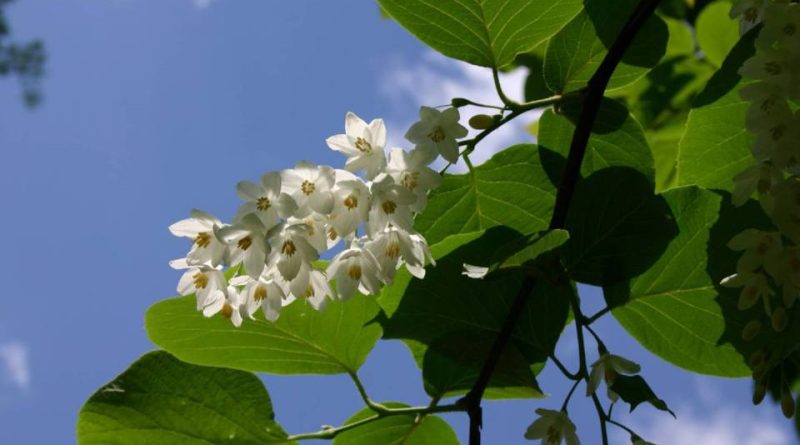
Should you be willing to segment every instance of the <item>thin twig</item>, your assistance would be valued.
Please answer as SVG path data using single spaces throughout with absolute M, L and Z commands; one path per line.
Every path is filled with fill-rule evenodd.
M 580 380 L 581 376 L 577 373 L 571 373 L 555 355 L 556 354 L 551 354 L 549 357 L 553 363 L 557 366 L 564 376 L 571 380 Z
M 585 320 L 584 324 L 589 325 L 593 323 L 611 311 L 611 307 L 607 306 L 590 317 L 589 317 Z

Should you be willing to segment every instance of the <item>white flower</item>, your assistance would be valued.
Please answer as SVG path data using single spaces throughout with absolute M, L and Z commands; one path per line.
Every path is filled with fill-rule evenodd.
M 565 412 L 545 409 L 540 408 L 535 411 L 540 417 L 533 422 L 528 428 L 524 436 L 527 439 L 532 440 L 541 439 L 541 445 L 559 445 L 564 439 L 567 445 L 581 445 L 576 433 L 576 428 Z
M 780 183 L 783 179 L 783 173 L 772 164 L 768 162 L 762 162 L 749 167 L 738 174 L 734 178 L 734 189 L 732 195 L 732 203 L 737 206 L 744 205 L 757 190 L 760 195 L 767 194 L 775 184 Z
M 367 232 L 371 235 L 379 233 L 391 224 L 407 231 L 411 231 L 413 225 L 410 205 L 416 202 L 416 197 L 410 191 L 395 183 L 392 177 L 382 173 L 372 184 L 371 188 L 372 200 L 367 223 Z
M 226 245 L 215 237 L 215 230 L 221 227 L 222 223 L 215 217 L 205 212 L 193 208 L 191 213 L 191 217 L 177 222 L 171 225 L 169 229 L 173 235 L 192 239 L 194 243 L 186 258 L 189 264 L 204 264 L 208 263 L 215 267 L 224 261 L 226 253 Z
M 370 206 L 370 192 L 366 185 L 358 178 L 353 175 L 347 176 L 337 171 L 337 180 L 334 190 L 334 207 L 331 213 L 328 231 L 328 238 L 334 240 L 347 237 L 354 233 L 360 224 L 366 220 Z
M 375 234 L 364 247 L 375 256 L 386 283 L 392 282 L 397 268 L 404 262 L 410 273 L 420 279 L 425 277 L 425 266 L 429 261 L 430 255 L 424 238 L 410 234 L 404 230 L 396 227 L 389 227 L 384 230 Z
M 736 0 L 730 10 L 730 17 L 735 18 L 741 15 L 743 20 L 748 23 L 753 24 L 760 22 L 764 18 L 765 11 L 771 0 Z
M 282 287 L 277 284 L 270 273 L 265 273 L 255 280 L 245 276 L 238 277 L 231 279 L 231 284 L 244 286 L 241 292 L 244 298 L 244 303 L 247 314 L 251 319 L 254 319 L 253 315 L 260 308 L 262 308 L 265 318 L 270 321 L 275 321 L 279 316 L 282 307 L 287 305 L 294 301 L 294 297 L 287 297 Z
M 779 119 L 780 116 L 790 115 L 791 111 L 783 90 L 776 85 L 765 82 L 756 82 L 743 87 L 740 91 L 740 96 L 744 99 L 752 104 L 748 109 L 746 121 L 746 126 L 748 130 L 755 132 L 768 131 L 770 126 Z
M 763 80 L 780 87 L 783 91 L 788 92 L 795 90 L 796 86 L 792 84 L 796 77 L 793 73 L 791 55 L 788 51 L 780 48 L 765 47 L 761 46 L 756 52 L 754 56 L 746 60 L 738 72 L 744 77 L 757 80 Z
M 363 293 L 367 294 L 376 295 L 380 292 L 382 277 L 378 263 L 374 255 L 368 250 L 355 247 L 351 247 L 335 256 L 328 267 L 327 272 L 328 276 L 336 280 L 337 291 L 340 299 L 345 300 L 350 298 L 359 288 L 363 289 Z
M 766 44 L 778 43 L 784 47 L 795 52 L 800 51 L 798 47 L 798 35 L 800 32 L 800 8 L 796 4 L 786 3 L 776 3 L 768 6 L 764 14 L 764 27 L 760 32 L 758 37 L 760 41 Z
M 418 149 L 431 150 L 442 155 L 448 162 L 455 163 L 458 159 L 459 152 L 457 139 L 465 137 L 468 133 L 467 129 L 459 124 L 459 112 L 457 108 L 449 108 L 442 111 L 432 108 L 422 106 L 419 113 L 420 120 L 411 126 L 405 136 L 407 140 L 417 145 Z
M 244 181 L 237 184 L 237 194 L 245 202 L 240 208 L 235 220 L 239 220 L 250 213 L 256 214 L 267 229 L 273 227 L 278 221 L 278 217 L 287 217 L 297 211 L 297 205 L 289 195 L 281 192 L 281 175 L 277 172 L 271 172 L 262 176 L 260 184 Z
M 333 293 L 328 283 L 328 279 L 324 273 L 315 269 L 310 265 L 303 265 L 294 279 L 285 284 L 293 297 L 297 299 L 302 299 L 309 303 L 315 310 L 323 310 L 327 303 L 328 299 L 332 298 Z
M 178 294 L 184 296 L 194 293 L 197 301 L 197 310 L 202 310 L 209 300 L 214 300 L 218 298 L 218 294 L 222 294 L 223 298 L 226 287 L 226 280 L 223 273 L 220 269 L 211 267 L 207 265 L 192 266 L 188 264 L 185 258 L 176 260 L 170 262 L 170 266 L 176 269 L 186 269 L 179 281 L 177 287 Z
M 412 210 L 420 212 L 425 208 L 427 201 L 427 192 L 438 187 L 441 184 L 442 176 L 427 166 L 433 159 L 427 150 L 423 149 L 415 149 L 410 152 L 406 152 L 399 148 L 393 148 L 390 153 L 390 158 L 387 169 L 388 174 L 392 176 L 396 183 L 409 190 L 414 193 L 417 197 L 416 203 L 412 205 Z
M 283 187 L 300 208 L 298 212 L 307 212 L 309 208 L 321 214 L 329 214 L 333 207 L 333 196 L 331 190 L 335 181 L 334 169 L 328 166 L 319 166 L 306 161 L 300 161 L 294 169 L 288 169 L 281 172 L 281 178 Z
M 723 279 L 720 284 L 726 287 L 742 287 L 737 306 L 739 310 L 746 310 L 752 307 L 758 302 L 760 298 L 770 296 L 773 292 L 765 275 L 758 273 L 737 273 Z
M 475 279 L 482 279 L 488 274 L 489 268 L 487 267 L 477 266 L 464 263 L 463 268 L 462 274 L 470 278 Z
M 800 243 L 800 200 L 797 199 L 800 195 L 800 177 L 791 176 L 787 178 L 782 182 L 773 187 L 770 195 L 774 200 L 771 210 L 771 218 L 782 234 L 786 236 L 796 243 Z
M 338 238 L 329 239 L 327 231 L 328 217 L 314 212 L 312 212 L 302 218 L 289 218 L 286 224 L 293 225 L 304 225 L 306 229 L 308 241 L 315 249 L 319 253 L 324 252 L 334 245 Z
M 208 300 L 202 309 L 204 317 L 211 317 L 219 313 L 224 317 L 230 319 L 234 326 L 240 327 L 242 323 L 242 317 L 241 313 L 244 303 L 242 296 L 234 286 L 228 286 L 225 292 L 214 294 L 212 299 Z
M 372 179 L 384 170 L 386 163 L 384 148 L 386 141 L 386 129 L 382 119 L 374 119 L 368 124 L 352 112 L 348 112 L 345 121 L 345 128 L 346 134 L 341 134 L 330 137 L 326 141 L 329 147 L 334 150 L 339 151 L 348 156 L 344 169 L 355 172 L 364 168 L 367 179 Z
M 608 388 L 608 396 L 612 401 L 616 401 L 618 396 L 610 389 L 618 374 L 629 375 L 633 375 L 639 373 L 641 369 L 639 365 L 623 357 L 605 352 L 599 358 L 591 367 L 590 377 L 586 392 L 587 396 L 595 393 L 601 381 L 605 381 Z
M 265 238 L 265 229 L 260 219 L 255 214 L 248 214 L 237 223 L 217 230 L 216 236 L 230 246 L 230 265 L 243 264 L 246 272 L 250 277 L 257 279 L 262 273 L 270 247 Z
M 315 248 L 311 245 L 308 239 L 308 230 L 305 224 L 297 224 L 291 225 L 284 223 L 271 230 L 270 237 L 273 241 L 274 249 L 271 253 L 269 263 L 277 268 L 284 280 L 291 281 L 295 278 L 303 266 L 308 266 L 312 262 L 318 259 L 319 255 Z
M 744 274 L 750 273 L 761 267 L 769 266 L 778 256 L 782 250 L 783 246 L 780 233 L 776 232 L 765 232 L 755 229 L 746 229 L 732 238 L 727 244 L 730 249 L 736 251 L 744 251 L 737 264 L 737 273 Z

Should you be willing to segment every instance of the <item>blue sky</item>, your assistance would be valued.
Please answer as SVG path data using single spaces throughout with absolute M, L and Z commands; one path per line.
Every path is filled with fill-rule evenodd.
M 343 160 L 324 146 L 325 137 L 341 132 L 345 111 L 352 110 L 366 118 L 386 117 L 392 142 L 398 143 L 420 104 L 439 105 L 456 95 L 494 102 L 489 72 L 446 60 L 428 50 L 394 23 L 380 19 L 375 5 L 369 1 L 99 0 L 18 0 L 9 10 L 14 35 L 20 39 L 39 37 L 46 42 L 48 55 L 44 105 L 32 112 L 23 107 L 15 81 L 0 81 L 0 195 L 4 254 L 0 263 L 5 298 L 0 301 L 0 428 L 14 444 L 73 443 L 77 413 L 87 397 L 152 346 L 143 331 L 143 315 L 149 304 L 172 295 L 179 275 L 167 266 L 168 260 L 182 255 L 187 245 L 169 234 L 166 227 L 196 206 L 228 218 L 239 204 L 233 189 L 237 181 L 257 178 L 265 171 L 291 167 L 299 158 L 339 166 Z M 644 406 L 628 422 L 648 438 L 661 444 L 776 445 L 795 443 L 790 426 L 773 406 L 750 407 L 750 383 L 686 375 L 641 349 L 610 318 L 597 323 L 609 347 L 641 362 L 649 382 L 678 414 L 678 421 Z M 361 405 L 346 377 L 265 377 L 280 422 L 292 433 L 315 430 L 322 424 L 339 424 Z M 363 370 L 363 379 L 375 398 L 425 403 L 417 371 L 402 343 L 386 342 L 378 346 Z M 557 408 L 567 388 L 561 377 L 548 367 L 539 380 L 552 399 L 486 404 L 485 444 L 518 444 L 537 407 Z M 582 397 L 577 397 L 571 410 L 586 445 L 594 444 L 597 434 L 593 411 Z M 525 137 L 519 125 L 492 139 L 481 155 Z M 575 352 L 571 328 L 558 348 L 563 357 Z M 514 73 L 503 80 L 511 92 L 520 92 L 523 76 Z M 588 306 L 601 307 L 601 296 L 593 289 L 583 289 Z M 448 416 L 462 439 L 467 428 L 462 415 Z M 625 436 L 613 434 L 618 443 L 626 443 Z

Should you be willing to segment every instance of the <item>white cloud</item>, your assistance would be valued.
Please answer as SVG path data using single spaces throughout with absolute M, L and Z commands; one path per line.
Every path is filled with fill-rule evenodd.
M 417 119 L 417 112 L 420 105 L 433 106 L 446 105 L 455 97 L 467 98 L 475 102 L 496 105 L 502 105 L 495 91 L 491 69 L 475 66 L 449 59 L 435 52 L 430 51 L 423 54 L 419 61 L 395 60 L 389 66 L 382 79 L 381 90 L 390 102 L 397 115 L 390 118 L 388 124 L 390 132 L 388 146 L 398 146 L 410 148 L 402 138 L 406 129 Z M 496 152 L 516 143 L 533 141 L 531 137 L 524 128 L 539 116 L 531 112 L 531 114 L 515 120 L 498 130 L 481 142 L 472 157 L 473 163 L 479 164 Z M 526 70 L 517 70 L 508 74 L 501 74 L 501 84 L 506 94 L 517 100 L 522 100 Z M 469 107 L 462 109 L 462 122 L 466 127 L 466 122 L 471 115 L 490 112 L 490 110 Z
M 28 350 L 24 345 L 18 342 L 12 341 L 0 345 L 0 362 L 5 370 L 6 378 L 15 386 L 23 390 L 29 387 L 31 378 L 28 363 Z
M 685 445 L 787 445 L 795 440 L 791 422 L 785 420 L 780 414 L 780 408 L 765 401 L 765 406 L 754 407 L 737 398 L 742 394 L 736 394 L 737 402 L 726 401 L 727 396 L 715 385 L 697 381 L 697 405 L 687 405 L 677 406 L 677 420 L 664 413 L 653 410 L 637 412 L 632 416 L 624 416 L 623 422 L 632 428 L 645 439 L 656 444 Z M 627 434 L 620 432 L 617 439 L 619 443 L 629 443 Z M 648 418 L 643 422 L 637 419 Z

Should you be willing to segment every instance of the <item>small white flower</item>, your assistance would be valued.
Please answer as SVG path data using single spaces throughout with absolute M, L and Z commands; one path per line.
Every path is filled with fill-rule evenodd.
M 759 34 L 758 39 L 765 44 L 779 43 L 779 45 L 795 52 L 800 51 L 798 47 L 798 36 L 800 32 L 800 8 L 797 4 L 789 3 L 774 3 L 767 6 L 764 15 L 764 26 Z
M 346 116 L 345 125 L 346 134 L 341 134 L 330 137 L 326 141 L 329 147 L 344 154 L 348 157 L 346 162 L 345 169 L 354 172 L 365 169 L 367 179 L 372 179 L 384 170 L 386 163 L 384 148 L 386 141 L 386 129 L 382 119 L 374 119 L 368 125 L 354 113 L 348 112 Z
M 218 268 L 211 267 L 207 265 L 192 266 L 188 264 L 185 258 L 176 260 L 170 262 L 170 266 L 176 269 L 186 269 L 179 281 L 177 287 L 178 294 L 183 296 L 195 293 L 197 303 L 197 310 L 202 310 L 209 300 L 214 300 L 220 297 L 216 294 L 224 295 L 226 287 L 226 280 L 222 271 Z
M 730 287 L 734 288 L 741 287 L 742 289 L 737 306 L 739 310 L 746 310 L 752 307 L 763 297 L 767 297 L 773 294 L 773 292 L 766 277 L 760 273 L 751 273 L 738 273 L 727 277 L 722 280 L 720 284 L 726 287 Z
M 369 235 L 377 234 L 391 225 L 411 232 L 413 224 L 410 205 L 416 202 L 416 198 L 414 194 L 396 183 L 391 176 L 381 173 L 371 185 L 372 200 L 367 223 L 367 231 Z
M 457 162 L 459 154 L 457 139 L 465 137 L 468 133 L 467 129 L 459 124 L 459 112 L 457 108 L 449 108 L 442 111 L 432 108 L 422 106 L 419 113 L 420 120 L 411 126 L 405 136 L 407 140 L 417 145 L 418 148 L 425 150 L 432 150 L 442 155 L 443 158 L 452 163 Z
M 782 171 L 769 162 L 762 162 L 749 167 L 738 174 L 734 178 L 734 189 L 732 195 L 732 203 L 737 206 L 745 204 L 756 191 L 762 196 L 769 193 L 773 186 L 779 183 L 783 180 L 783 175 Z
M 737 264 L 737 272 L 740 274 L 747 274 L 755 271 L 761 267 L 768 266 L 778 258 L 778 256 L 783 249 L 783 245 L 780 233 L 776 232 L 765 232 L 755 229 L 746 229 L 735 236 L 728 242 L 728 246 L 731 250 L 738 251 L 744 251 Z
M 337 180 L 334 190 L 334 207 L 329 219 L 328 239 L 333 240 L 348 237 L 355 232 L 359 225 L 367 219 L 370 203 L 370 191 L 361 179 L 347 172 L 337 170 Z
M 389 227 L 376 234 L 366 243 L 365 248 L 373 254 L 377 261 L 386 283 L 392 283 L 397 268 L 402 264 L 405 263 L 410 273 L 418 278 L 424 278 L 425 272 L 425 266 L 430 256 L 425 240 L 421 237 L 417 237 L 397 227 Z
M 545 409 L 540 408 L 535 411 L 540 416 L 528 428 L 524 436 L 527 439 L 532 440 L 541 439 L 541 445 L 560 445 L 563 439 L 567 445 L 581 445 L 576 433 L 576 428 L 565 412 Z
M 294 169 L 288 169 L 281 172 L 281 178 L 283 187 L 294 200 L 299 207 L 298 212 L 307 213 L 309 209 L 321 214 L 329 214 L 333 207 L 333 195 L 331 190 L 335 181 L 335 174 L 334 169 L 328 166 L 319 166 L 306 161 L 300 161 Z
M 277 172 L 271 172 L 262 176 L 260 184 L 244 181 L 237 184 L 237 195 L 246 202 L 240 207 L 235 220 L 239 220 L 248 214 L 256 214 L 267 230 L 277 224 L 279 217 L 287 217 L 297 211 L 297 205 L 289 195 L 281 192 L 281 175 Z
M 294 298 L 304 300 L 317 310 L 324 310 L 328 300 L 332 298 L 333 293 L 329 285 L 327 276 L 322 272 L 313 268 L 311 265 L 303 265 L 294 279 L 290 282 L 285 284 L 287 286 L 290 293 Z
M 260 307 L 262 310 L 266 319 L 270 321 L 275 321 L 279 316 L 282 307 L 287 305 L 294 301 L 294 297 L 287 297 L 282 287 L 278 285 L 273 278 L 271 273 L 265 273 L 255 280 L 245 276 L 238 277 L 231 279 L 231 284 L 238 286 L 244 286 L 241 292 L 244 298 L 247 315 L 254 320 L 254 314 Z
M 191 213 L 191 217 L 177 222 L 171 225 L 169 229 L 173 235 L 192 239 L 194 243 L 186 258 L 188 263 L 196 265 L 209 263 L 213 266 L 217 266 L 223 262 L 225 258 L 227 249 L 225 244 L 215 237 L 215 232 L 218 228 L 222 227 L 222 223 L 215 217 L 205 212 L 193 208 Z
M 271 253 L 269 263 L 277 268 L 284 280 L 291 281 L 295 278 L 303 266 L 308 266 L 319 257 L 317 250 L 311 245 L 308 239 L 308 229 L 305 224 L 297 224 L 291 225 L 284 223 L 274 228 L 269 237 L 273 240 L 274 249 Z
M 329 217 L 313 212 L 312 212 L 302 218 L 289 218 L 286 224 L 293 225 L 304 225 L 306 229 L 308 241 L 315 249 L 319 253 L 324 252 L 334 245 L 339 238 L 329 239 L 327 227 L 329 222 Z
M 428 191 L 435 189 L 441 184 L 442 176 L 427 166 L 433 160 L 428 151 L 420 148 L 407 152 L 399 148 L 393 148 L 390 153 L 390 158 L 387 169 L 387 173 L 392 176 L 396 183 L 414 193 L 417 197 L 416 203 L 412 205 L 412 210 L 420 212 L 425 208 L 427 201 L 427 195 Z
M 230 265 L 243 264 L 246 272 L 250 277 L 257 279 L 264 269 L 266 260 L 270 247 L 265 238 L 265 229 L 260 219 L 254 214 L 248 214 L 237 223 L 217 230 L 216 236 L 230 246 Z
M 336 280 L 337 291 L 340 299 L 345 300 L 351 298 L 357 289 L 361 288 L 365 294 L 376 295 L 380 292 L 382 278 L 379 265 L 374 255 L 368 250 L 355 247 L 351 247 L 335 256 L 328 267 L 327 272 L 328 276 Z
M 463 268 L 462 274 L 470 278 L 475 279 L 482 279 L 488 274 L 489 268 L 487 267 L 477 266 L 464 263 Z
M 241 313 L 244 303 L 242 296 L 234 286 L 228 286 L 225 292 L 215 293 L 212 299 L 208 300 L 202 309 L 204 317 L 211 317 L 219 313 L 224 317 L 229 319 L 235 327 L 240 327 L 242 323 L 242 317 Z
M 639 365 L 623 357 L 605 352 L 599 358 L 591 367 L 590 377 L 586 392 L 587 396 L 595 393 L 601 381 L 605 381 L 608 388 L 608 396 L 612 401 L 616 401 L 618 396 L 610 389 L 618 374 L 629 375 L 633 375 L 639 373 L 641 369 Z

